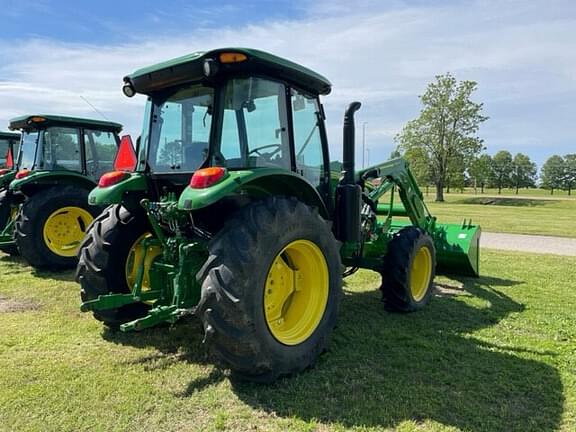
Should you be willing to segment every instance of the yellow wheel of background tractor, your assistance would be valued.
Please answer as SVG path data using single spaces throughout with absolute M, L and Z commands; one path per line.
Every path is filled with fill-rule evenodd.
M 59 256 L 66 257 L 75 257 L 79 246 L 85 234 L 87 228 L 93 220 L 93 216 L 86 210 L 79 207 L 67 206 L 56 210 L 45 220 L 43 231 L 43 238 L 44 242 L 50 251 Z
M 73 186 L 56 186 L 40 190 L 27 197 L 21 206 L 15 221 L 14 237 L 21 255 L 33 266 L 38 268 L 59 269 L 75 267 L 77 261 L 77 254 L 81 243 L 89 226 L 93 219 L 100 211 L 98 207 L 89 206 L 87 201 L 88 190 Z

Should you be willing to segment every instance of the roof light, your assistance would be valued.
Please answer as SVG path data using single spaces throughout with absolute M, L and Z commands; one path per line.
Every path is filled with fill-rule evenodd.
M 133 97 L 136 93 L 136 92 L 131 82 L 127 82 L 123 85 L 122 90 L 123 94 L 128 97 Z
M 38 116 L 33 116 L 35 117 L 31 117 L 29 121 L 35 123 L 40 123 L 46 121 L 46 118 Z
M 121 140 L 118 151 L 113 166 L 116 171 L 127 171 L 132 172 L 136 167 L 137 162 L 137 158 L 132 142 L 130 135 L 126 135 L 121 138 Z
M 22 179 L 22 178 L 26 177 L 31 174 L 31 171 L 28 169 L 24 169 L 18 171 L 15 176 L 16 179 Z
M 225 52 L 226 53 L 221 53 L 219 57 L 221 63 L 235 63 L 242 62 L 247 60 L 247 56 L 243 53 Z
M 98 187 L 105 188 L 119 183 L 129 177 L 131 175 L 122 171 L 113 171 L 103 174 L 100 178 L 98 183 Z
M 194 189 L 201 189 L 209 187 L 217 183 L 225 177 L 227 173 L 227 169 L 220 167 L 210 167 L 197 170 L 192 176 L 190 183 L 190 187 Z

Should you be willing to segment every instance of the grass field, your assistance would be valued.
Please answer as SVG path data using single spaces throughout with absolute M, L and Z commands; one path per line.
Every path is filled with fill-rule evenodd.
M 138 334 L 109 333 L 89 315 L 78 312 L 78 289 L 70 274 L 36 273 L 13 258 L 0 256 L 0 431 L 175 431 L 179 430 L 286 431 L 398 430 L 403 431 L 576 431 L 576 289 L 576 258 L 485 251 L 482 259 L 483 277 L 479 279 L 439 279 L 439 292 L 427 309 L 415 314 L 404 315 L 384 313 L 379 301 L 377 274 L 361 271 L 348 281 L 330 351 L 321 357 L 317 368 L 267 387 L 229 381 L 226 373 L 213 367 L 204 354 L 200 326 L 195 320 L 174 327 L 155 329 Z
M 525 195 L 518 199 L 515 195 L 478 195 L 454 193 L 446 194 L 444 203 L 435 203 L 432 192 L 425 197 L 430 211 L 440 222 L 453 223 L 461 223 L 464 218 L 471 218 L 473 222 L 481 225 L 483 231 L 560 236 L 567 237 L 576 237 L 576 200 L 563 197 L 552 198 L 539 196 L 532 190 L 532 196 Z

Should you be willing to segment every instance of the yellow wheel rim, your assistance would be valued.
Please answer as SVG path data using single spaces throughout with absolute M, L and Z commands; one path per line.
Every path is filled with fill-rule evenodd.
M 296 345 L 303 342 L 310 337 L 320 323 L 327 305 L 329 290 L 329 276 L 327 263 L 321 250 L 313 243 L 307 240 L 297 240 L 287 245 L 274 259 L 267 275 L 264 296 L 264 308 L 267 325 L 273 336 L 280 342 L 286 345 Z
M 136 240 L 129 251 L 125 266 L 125 273 L 127 284 L 129 289 L 132 289 L 137 278 L 139 266 L 141 262 L 144 251 L 142 247 L 142 243 L 144 239 L 152 237 L 152 233 L 146 232 Z M 144 263 L 144 272 L 142 284 L 142 290 L 145 291 L 150 289 L 149 271 L 153 262 L 158 256 L 162 254 L 162 247 L 158 245 L 148 246 Z
M 59 256 L 66 257 L 72 257 L 76 256 L 80 243 L 84 237 L 87 228 L 93 219 L 92 215 L 87 211 L 81 208 L 72 206 L 61 208 L 52 213 L 47 219 L 43 228 L 43 238 L 46 245 L 50 251 Z
M 413 261 L 410 276 L 410 287 L 412 296 L 415 301 L 420 301 L 425 297 L 430 283 L 430 279 L 432 272 L 432 256 L 428 247 L 424 246 L 418 250 Z

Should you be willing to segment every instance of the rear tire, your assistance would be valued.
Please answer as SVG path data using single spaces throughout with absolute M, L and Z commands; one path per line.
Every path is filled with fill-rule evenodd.
M 3 230 L 10 221 L 12 216 L 12 208 L 10 199 L 7 190 L 0 191 L 0 231 Z M 0 246 L 0 251 L 5 253 L 9 255 L 18 255 L 18 250 L 16 245 Z
M 384 263 L 382 271 L 382 283 L 381 287 L 382 299 L 387 310 L 399 312 L 411 312 L 421 309 L 429 302 L 432 295 L 436 263 L 434 243 L 428 234 L 416 227 L 406 227 L 395 234 L 389 245 L 388 252 L 384 259 Z
M 99 214 L 100 208 L 88 206 L 88 191 L 70 186 L 54 187 L 40 191 L 26 199 L 22 205 L 15 222 L 15 240 L 21 254 L 33 267 L 57 270 L 76 267 L 77 259 L 76 254 L 86 231 L 93 218 Z M 58 220 L 54 221 L 58 231 L 52 234 L 55 239 L 64 238 L 73 240 L 68 250 L 62 249 L 62 254 L 54 253 L 55 246 L 50 247 L 48 243 L 45 228 L 47 223 L 55 217 L 58 218 L 58 211 L 66 208 L 78 213 L 79 217 L 71 217 L 75 220 L 69 227 Z
M 126 275 L 126 264 L 131 248 L 140 237 L 151 230 L 147 218 L 142 214 L 132 214 L 124 207 L 120 205 L 111 205 L 102 212 L 92 223 L 81 245 L 76 273 L 76 280 L 81 286 L 81 301 L 95 300 L 99 295 L 131 293 L 131 289 L 128 285 Z M 122 324 L 145 316 L 151 306 L 144 303 L 138 303 L 123 306 L 119 308 L 93 312 L 94 317 L 113 329 Z
M 342 282 L 339 246 L 332 233 L 329 224 L 313 209 L 294 199 L 272 198 L 249 205 L 238 211 L 209 243 L 209 257 L 196 277 L 202 285 L 201 296 L 196 312 L 203 324 L 210 352 L 222 366 L 230 368 L 234 376 L 245 380 L 270 383 L 279 377 L 299 372 L 313 365 L 325 349 L 336 322 Z M 285 290 L 292 287 L 284 297 L 276 298 L 276 309 L 282 318 L 271 318 L 270 288 L 275 279 L 274 289 Z M 273 278 L 275 266 L 281 266 L 279 259 L 286 266 L 281 272 L 294 284 L 285 282 L 281 275 Z M 314 264 L 306 264 L 308 259 Z M 326 274 L 319 278 L 316 274 Z

